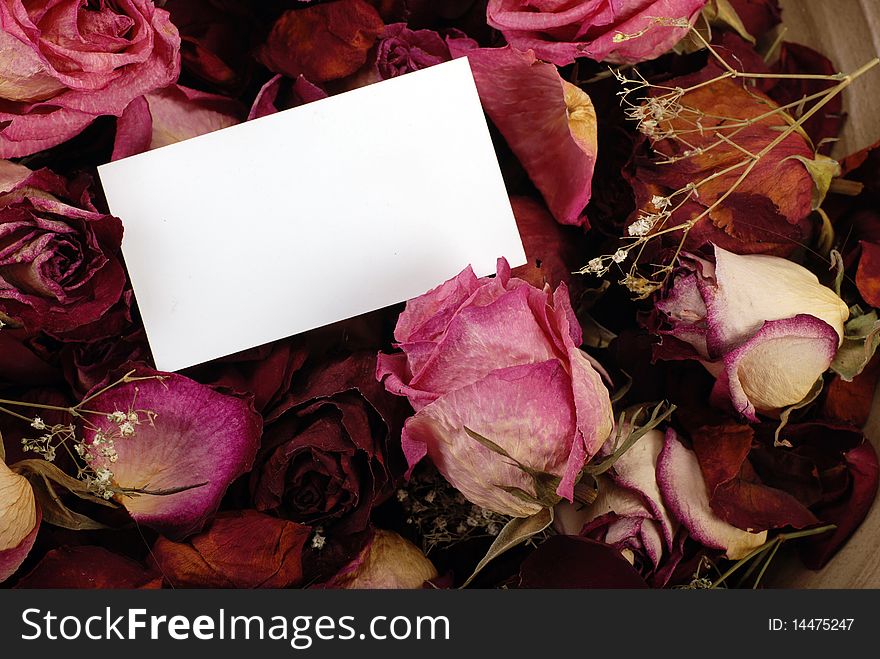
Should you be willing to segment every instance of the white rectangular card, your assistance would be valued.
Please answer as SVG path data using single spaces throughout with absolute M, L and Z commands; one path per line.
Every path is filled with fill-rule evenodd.
M 463 58 L 101 166 L 98 170 L 111 211 L 122 219 L 125 229 L 123 252 L 157 368 L 174 371 L 416 297 L 471 265 L 479 276 L 494 273 L 496 258 L 503 256 L 515 267 L 526 260 L 468 62 Z

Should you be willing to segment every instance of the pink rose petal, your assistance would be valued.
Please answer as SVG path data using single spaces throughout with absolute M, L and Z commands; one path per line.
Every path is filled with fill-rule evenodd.
M 262 429 L 262 421 L 248 402 L 216 391 L 182 376 L 171 374 L 160 380 L 146 380 L 119 386 L 107 391 L 88 403 L 89 408 L 105 413 L 138 411 L 140 421 L 133 436 L 114 439 L 119 461 L 114 463 L 100 456 L 99 448 L 94 444 L 96 432 L 94 428 L 86 430 L 86 442 L 91 445 L 96 465 L 110 469 L 113 474 L 113 484 L 120 488 L 135 488 L 156 491 L 195 486 L 182 492 L 164 495 L 144 494 L 116 497 L 135 521 L 155 529 L 172 539 L 179 539 L 198 531 L 216 510 L 227 488 L 233 480 L 250 469 L 256 454 Z M 108 435 L 117 426 L 109 418 L 89 416 L 89 421 Z M 156 414 L 153 424 L 149 423 L 146 410 Z
M 539 61 L 532 52 L 521 52 L 511 47 L 496 49 L 470 49 L 456 40 L 450 40 L 450 49 L 454 56 L 467 55 L 484 109 L 503 136 L 544 198 L 551 213 L 561 224 L 586 225 L 587 221 L 583 211 L 591 195 L 591 181 L 597 153 L 596 119 L 591 102 L 586 94 L 561 78 L 555 66 Z
M 657 467 L 657 481 L 665 503 L 671 513 L 689 532 L 694 539 L 709 548 L 723 550 L 729 559 L 738 560 L 766 541 L 767 532 L 751 533 L 737 528 L 720 519 L 711 509 L 708 491 L 696 455 L 680 442 L 674 430 L 667 429 L 664 446 L 659 456 Z

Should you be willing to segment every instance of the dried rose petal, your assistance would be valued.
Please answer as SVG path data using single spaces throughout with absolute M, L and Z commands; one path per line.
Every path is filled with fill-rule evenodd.
M 249 403 L 238 398 L 221 394 L 180 375 L 168 374 L 161 380 L 146 380 L 117 386 L 89 401 L 87 408 L 105 413 L 103 417 L 88 416 L 91 426 L 85 429 L 86 442 L 93 456 L 93 467 L 110 469 L 114 488 L 156 491 L 192 487 L 172 494 L 147 494 L 117 495 L 117 500 L 124 506 L 135 521 L 155 529 L 176 540 L 198 531 L 216 510 L 229 484 L 251 468 L 258 446 L 263 423 Z M 106 416 L 117 411 L 138 414 L 139 421 L 133 425 L 134 435 L 120 437 L 119 426 Z M 105 436 L 116 436 L 114 444 L 118 457 L 116 463 L 101 455 L 101 443 L 95 444 L 99 430 Z M 147 412 L 155 414 L 154 422 L 150 423 Z
M 32 570 L 17 582 L 16 588 L 41 589 L 157 589 L 162 585 L 162 577 L 154 571 L 145 568 L 137 562 L 98 546 L 78 546 L 55 549 L 48 552 Z
M 511 47 L 496 49 L 471 48 L 472 42 L 455 39 L 448 42 L 453 56 L 467 56 L 476 82 L 483 108 L 505 139 L 542 195 L 556 220 L 563 224 L 586 225 L 587 221 L 583 211 L 591 195 L 591 181 L 597 153 L 597 127 L 595 111 L 586 93 L 562 79 L 555 66 L 539 61 L 532 52 L 521 52 Z
M 0 584 L 12 576 L 27 556 L 34 543 L 40 524 L 41 514 L 36 502 L 33 490 L 27 479 L 12 470 L 0 459 Z
M 356 559 L 325 585 L 331 588 L 354 589 L 417 589 L 422 587 L 425 582 L 435 579 L 439 576 L 434 565 L 416 546 L 396 533 L 383 530 L 376 530 L 371 541 Z

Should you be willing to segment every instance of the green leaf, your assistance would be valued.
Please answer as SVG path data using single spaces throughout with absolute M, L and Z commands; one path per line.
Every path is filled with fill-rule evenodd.
M 647 406 L 639 406 L 634 409 L 629 420 L 626 419 L 626 412 L 622 413 L 617 425 L 618 433 L 615 439 L 616 448 L 612 454 L 596 464 L 589 464 L 584 467 L 582 474 L 595 477 L 604 473 L 613 467 L 617 460 L 648 432 L 658 426 L 671 416 L 676 408 L 675 404 L 669 404 L 664 401 L 654 407 L 649 418 L 644 425 L 636 426 L 638 419 L 647 408 Z M 628 436 L 620 443 L 620 435 L 622 429 L 627 427 L 633 428 Z
M 812 209 L 817 210 L 824 200 L 833 179 L 841 174 L 841 169 L 837 160 L 821 154 L 817 154 L 813 160 L 799 155 L 789 156 L 786 160 L 790 158 L 798 160 L 805 166 L 813 181 Z
M 584 312 L 578 317 L 583 331 L 583 339 L 584 345 L 594 348 L 607 348 L 617 335 L 599 323 L 588 312 Z
M 813 386 L 804 399 L 797 403 L 783 409 L 780 414 L 780 421 L 776 429 L 774 436 L 774 445 L 778 447 L 783 445 L 779 440 L 779 436 L 784 427 L 788 424 L 790 416 L 794 411 L 805 408 L 814 402 L 823 390 L 824 380 L 820 377 Z
M 513 518 L 504 527 L 494 541 L 485 555 L 476 566 L 473 572 L 463 584 L 462 588 L 467 587 L 480 572 L 493 560 L 502 554 L 524 542 L 533 536 L 543 531 L 550 526 L 553 521 L 553 508 L 546 508 L 532 516 L 523 518 Z
M 849 382 L 859 375 L 872 358 L 880 344 L 880 322 L 875 309 L 866 314 L 854 315 L 845 325 L 843 342 L 831 364 L 831 369 L 844 380 Z M 852 307 L 854 314 L 861 310 L 856 307 Z
M 834 243 L 835 233 L 832 222 L 826 212 L 821 208 L 817 208 L 816 211 L 819 215 L 821 219 L 821 225 L 817 239 L 817 251 L 824 256 L 829 254 Z

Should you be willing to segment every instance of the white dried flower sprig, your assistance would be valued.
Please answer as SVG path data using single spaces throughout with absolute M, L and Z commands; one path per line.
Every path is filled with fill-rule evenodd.
M 0 399 L 0 411 L 27 422 L 33 430 L 42 431 L 39 436 L 22 438 L 23 450 L 37 455 L 50 462 L 54 462 L 60 450 L 66 451 L 77 471 L 75 477 L 87 485 L 90 490 L 100 497 L 108 500 L 123 492 L 115 486 L 112 465 L 118 461 L 117 442 L 129 439 L 136 435 L 138 426 L 145 422 L 153 425 L 156 415 L 153 411 L 136 409 L 137 387 L 130 405 L 124 410 L 117 409 L 109 413 L 90 409 L 86 405 L 93 399 L 117 386 L 149 379 L 161 379 L 162 376 L 137 377 L 131 372 L 71 407 L 66 407 L 37 403 Z M 89 443 L 79 437 L 75 423 L 48 424 L 40 415 L 30 417 L 13 410 L 8 407 L 30 408 L 63 413 L 80 420 L 83 427 L 93 435 Z M 123 494 L 133 494 L 127 489 Z
M 468 539 L 497 536 L 510 518 L 479 507 L 471 503 L 459 492 L 446 482 L 439 473 L 432 469 L 425 469 L 416 472 L 403 489 L 399 489 L 396 496 L 407 515 L 406 523 L 412 525 L 421 537 L 423 551 L 427 554 L 437 549 L 451 546 Z
M 604 276 L 614 267 L 630 261 L 628 269 L 619 268 L 622 275 L 620 282 L 639 298 L 646 298 L 665 284 L 692 228 L 724 202 L 745 180 L 761 159 L 788 137 L 856 79 L 880 63 L 880 59 L 874 59 L 850 74 L 817 75 L 753 73 L 737 71 L 724 60 L 696 29 L 690 27 L 690 33 L 722 67 L 722 73 L 712 79 L 684 88 L 652 84 L 634 69 L 625 73 L 622 69 L 612 72 L 623 87 L 619 94 L 626 117 L 635 123 L 638 131 L 647 136 L 657 157 L 654 164 L 663 165 L 698 156 L 724 145 L 742 153 L 742 159 L 672 192 L 666 197 L 654 196 L 648 208 L 639 209 L 636 219 L 627 228 L 626 242 L 613 253 L 591 259 L 579 273 Z M 687 93 L 723 80 L 737 78 L 750 81 L 763 78 L 837 81 L 837 85 L 748 119 L 710 115 L 683 102 Z M 691 197 L 699 197 L 699 189 L 711 181 L 731 174 L 738 174 L 731 186 L 698 214 L 687 220 L 673 225 L 669 219 Z M 671 232 L 681 232 L 678 247 L 668 263 L 653 266 L 653 271 L 646 277 L 639 272 L 640 258 L 647 242 Z M 785 117 L 778 134 L 759 150 L 750 151 L 736 142 L 737 136 L 747 128 L 774 115 Z M 679 155 L 662 153 L 656 146 L 665 140 L 675 141 L 683 147 Z M 699 147 L 690 141 L 689 134 L 705 137 L 710 130 L 714 141 Z M 615 35 L 616 40 L 626 40 L 640 35 Z M 800 114 L 796 120 L 786 115 L 789 110 Z M 702 122 L 707 118 L 712 120 L 709 126 Z M 664 19 L 656 19 L 654 23 L 663 24 Z M 804 110 L 806 103 L 813 105 Z

